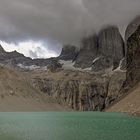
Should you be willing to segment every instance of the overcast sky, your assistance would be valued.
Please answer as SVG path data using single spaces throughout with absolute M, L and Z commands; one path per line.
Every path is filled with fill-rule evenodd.
M 8 50 L 16 49 L 20 50 L 19 47 L 22 47 L 22 52 L 26 55 L 33 57 L 47 57 L 54 56 L 59 53 L 61 48 L 62 44 L 67 43 L 76 43 L 84 36 L 90 33 L 94 32 L 98 32 L 104 25 L 113 24 L 119 26 L 120 32 L 124 34 L 125 29 L 129 22 L 134 18 L 140 14 L 140 0 L 0 0 L 0 40 L 4 42 L 7 50 L 9 44 L 10 49 Z M 42 52 L 46 52 L 46 54 L 40 53 L 39 55 L 39 49 Z M 26 50 L 22 44 L 26 45 Z M 27 50 L 27 46 L 31 46 Z M 15 45 L 16 47 L 11 48 Z

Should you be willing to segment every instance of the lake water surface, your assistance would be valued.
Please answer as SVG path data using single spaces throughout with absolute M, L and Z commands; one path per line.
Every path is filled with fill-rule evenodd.
M 129 115 L 121 113 L 109 113 L 89 112 L 40 112 L 36 113 L 0 113 L 0 140 L 140 140 L 140 117 L 129 116 Z

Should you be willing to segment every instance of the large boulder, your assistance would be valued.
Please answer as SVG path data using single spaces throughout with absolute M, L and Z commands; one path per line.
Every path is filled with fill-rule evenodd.
M 83 68 L 82 69 L 91 67 L 93 63 L 93 61 L 96 57 L 98 52 L 98 39 L 97 35 L 94 34 L 94 35 L 88 37 L 83 39 L 82 42 L 82 46 L 78 55 L 76 59 L 75 64 L 74 66 L 77 67 Z

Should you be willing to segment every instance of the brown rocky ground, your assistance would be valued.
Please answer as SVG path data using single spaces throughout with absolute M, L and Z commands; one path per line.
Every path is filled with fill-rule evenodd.
M 29 82 L 28 76 L 23 73 L 24 72 L 17 71 L 19 70 L 9 68 L 4 66 L 0 66 L 0 111 L 6 111 L 10 112 L 15 111 L 67 111 L 71 110 L 67 107 L 59 105 L 61 104 L 56 103 L 56 101 L 33 87 L 32 86 Z
M 116 103 L 106 110 L 108 112 L 126 112 L 132 114 L 140 115 L 140 83 L 139 83 L 131 89 L 126 96 Z

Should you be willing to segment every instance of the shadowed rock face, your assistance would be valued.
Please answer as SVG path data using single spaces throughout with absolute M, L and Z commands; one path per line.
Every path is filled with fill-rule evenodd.
M 47 75 L 41 71 L 39 74 L 37 70 L 32 76 L 32 84 L 43 92 L 56 99 L 59 103 L 64 104 L 69 106 L 75 110 L 86 111 L 100 111 L 111 104 L 112 103 L 121 96 L 120 91 L 122 87 L 125 80 L 125 72 L 117 71 L 113 73 L 114 74 L 109 76 L 102 74 L 98 74 L 98 75 L 91 73 L 76 71 L 65 70 L 63 71 L 58 71 L 58 73 L 50 73 L 50 71 Z
M 125 34 L 125 40 L 127 43 L 128 38 L 135 32 L 140 24 L 140 16 L 139 16 L 135 18 L 127 27 Z
M 4 53 L 5 51 L 1 45 L 0 46 L 0 53 Z
M 104 71 L 108 69 L 113 66 L 113 64 L 112 57 L 108 56 L 99 56 L 101 57 L 97 57 L 99 58 L 94 62 L 92 66 L 92 70 L 95 72 L 102 71 Z
M 123 87 L 124 83 L 124 82 L 126 79 L 126 72 L 125 72 L 118 71 L 114 72 L 110 78 L 108 88 L 107 96 L 105 100 L 107 101 L 105 103 L 106 107 L 111 106 L 109 105 L 118 99 L 122 96 L 122 92 L 121 91 Z
M 98 53 L 97 55 L 98 51 L 98 39 L 97 35 L 92 35 L 94 36 L 90 36 L 88 37 L 83 39 L 82 42 L 82 46 L 80 51 L 76 59 L 75 64 L 74 66 L 77 67 L 84 68 L 82 69 L 87 68 L 88 68 L 92 66 L 93 62 L 93 60 L 97 57 Z
M 78 52 L 75 46 L 69 45 L 65 45 L 62 49 L 60 56 L 59 55 L 58 59 L 68 61 L 68 60 L 72 60 L 73 61 L 77 55 L 77 51 Z
M 124 56 L 124 50 L 123 46 L 124 48 L 123 40 L 120 33 L 118 28 L 114 26 L 110 26 L 106 28 L 101 30 L 99 33 L 99 51 L 101 55 L 105 56 L 109 56 L 113 58 L 115 61 L 115 59 L 117 60 L 121 60 Z
M 132 85 L 136 83 L 140 80 L 140 25 L 139 25 L 136 31 L 128 38 L 127 43 L 127 84 Z
M 103 70 L 108 68 L 113 67 L 113 69 L 117 68 L 119 65 L 120 61 L 124 56 L 124 43 L 120 33 L 119 32 L 118 28 L 114 26 L 110 26 L 106 28 L 101 30 L 99 33 L 98 45 L 100 58 L 94 63 L 92 68 L 94 71 L 98 71 Z
M 50 75 L 46 77 L 42 75 L 45 78 L 43 78 L 36 76 L 35 75 L 32 81 L 34 86 L 38 88 L 43 92 L 54 98 L 59 102 L 62 104 L 65 104 L 69 106 L 75 110 L 86 111 L 95 111 L 93 110 L 99 111 L 103 109 L 105 105 L 105 101 L 107 93 L 107 87 L 108 79 L 106 78 L 99 77 L 97 78 L 96 76 L 85 73 L 69 71 L 61 71 L 57 74 L 58 73 L 50 74 Z

